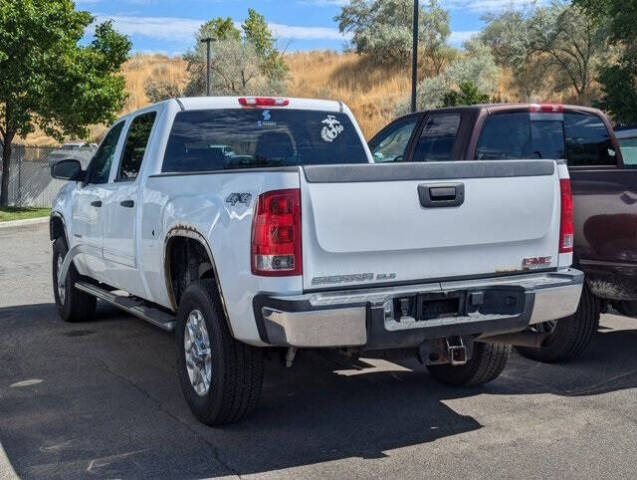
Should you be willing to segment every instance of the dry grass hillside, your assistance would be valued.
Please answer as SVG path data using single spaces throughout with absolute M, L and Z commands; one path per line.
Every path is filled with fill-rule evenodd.
M 290 69 L 290 79 L 287 93 L 291 96 L 324 98 L 342 100 L 352 109 L 366 137 L 370 137 L 382 127 L 395 117 L 396 103 L 406 101 L 410 92 L 410 74 L 408 70 L 380 68 L 371 64 L 363 58 L 354 53 L 340 53 L 326 51 L 297 52 L 287 56 L 287 62 Z
M 353 110 L 366 136 L 369 137 L 394 117 L 395 107 L 397 103 L 406 99 L 409 92 L 409 72 L 375 67 L 354 53 L 339 53 L 327 51 L 313 51 L 288 54 L 286 58 L 289 67 L 288 96 L 325 98 L 342 100 Z M 122 114 L 129 112 L 148 104 L 144 88 L 146 81 L 153 76 L 164 76 L 177 83 L 184 84 L 187 78 L 185 61 L 178 57 L 168 57 L 161 55 L 145 55 L 137 54 L 125 63 L 121 71 L 125 77 L 129 96 Z M 38 131 L 19 143 L 26 143 L 30 145 L 53 145 L 58 143 Z M 99 140 L 105 129 L 105 126 L 96 126 L 91 129 L 91 141 Z

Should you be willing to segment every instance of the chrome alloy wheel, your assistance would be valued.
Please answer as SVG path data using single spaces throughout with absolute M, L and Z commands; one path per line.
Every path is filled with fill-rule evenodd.
M 204 317 L 200 310 L 195 309 L 191 311 L 186 322 L 184 337 L 184 344 L 186 367 L 190 381 L 196 393 L 200 396 L 204 396 L 209 392 L 211 381 L 211 350 L 209 337 Z
M 62 286 L 62 280 L 60 276 L 60 272 L 61 272 L 64 259 L 62 255 L 58 255 L 56 264 L 57 270 L 56 268 L 57 282 L 57 291 L 59 300 L 62 305 L 65 305 L 66 288 Z

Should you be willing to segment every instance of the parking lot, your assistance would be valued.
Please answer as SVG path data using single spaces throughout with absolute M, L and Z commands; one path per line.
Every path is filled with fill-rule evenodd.
M 47 225 L 0 229 L 0 445 L 0 479 L 8 478 L 12 469 L 22 478 L 197 478 L 247 476 L 274 478 L 633 478 L 637 477 L 637 320 L 613 315 L 602 315 L 602 328 L 584 357 L 572 364 L 552 366 L 535 363 L 514 355 L 503 375 L 493 383 L 479 389 L 455 389 L 439 385 L 415 362 L 398 364 L 374 360 L 354 362 L 338 355 L 316 352 L 301 352 L 293 368 L 285 369 L 276 358 L 268 363 L 263 395 L 259 409 L 243 423 L 223 428 L 209 428 L 195 421 L 181 396 L 175 369 L 175 352 L 172 335 L 102 305 L 94 322 L 68 325 L 57 319 L 50 286 L 50 248 Z

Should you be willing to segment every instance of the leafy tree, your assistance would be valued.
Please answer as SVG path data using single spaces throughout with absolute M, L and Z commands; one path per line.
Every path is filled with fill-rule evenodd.
M 439 108 L 452 101 L 461 102 L 457 104 L 479 103 L 483 103 L 495 93 L 500 71 L 489 48 L 479 41 L 475 40 L 465 43 L 465 51 L 462 56 L 453 61 L 449 65 L 440 75 L 426 78 L 417 85 L 417 107 L 421 110 Z M 398 114 L 407 113 L 409 109 L 408 101 L 398 106 Z
M 572 88 L 580 102 L 589 102 L 595 69 L 607 58 L 606 37 L 605 29 L 588 17 L 580 7 L 557 1 L 546 7 L 538 7 L 525 12 L 509 11 L 485 17 L 487 25 L 480 35 L 480 39 L 491 47 L 499 64 L 512 70 L 515 82 L 524 97 L 529 98 L 535 94 L 539 85 L 546 84 L 547 77 L 551 79 L 555 90 L 560 91 Z
M 637 21 L 637 0 L 574 0 L 574 2 L 586 10 L 593 20 L 599 24 L 608 26 L 610 41 L 620 52 L 616 63 L 601 66 L 599 80 L 602 85 L 603 98 L 600 106 L 609 110 L 618 122 L 628 124 L 637 123 Z
M 571 86 L 581 101 L 589 101 L 591 85 L 594 79 L 594 74 L 598 66 L 605 58 L 607 51 L 605 30 L 598 27 L 590 17 L 578 6 L 571 6 L 561 3 L 556 3 L 546 8 L 539 8 L 535 14 L 529 20 L 528 27 L 531 55 L 542 54 L 547 68 L 556 80 L 556 86 L 558 90 Z
M 340 31 L 353 33 L 352 41 L 358 53 L 369 55 L 377 64 L 394 64 L 405 63 L 411 56 L 413 39 L 412 32 L 413 0 L 349 0 L 349 3 L 342 7 L 341 13 L 335 17 Z M 449 15 L 447 11 L 441 8 L 436 0 L 429 0 L 427 8 L 419 7 L 419 42 L 425 57 L 437 60 L 437 69 L 441 70 L 440 54 L 450 34 Z
M 261 69 L 264 74 L 274 80 L 282 80 L 285 76 L 287 72 L 287 67 L 280 53 L 276 47 L 276 41 L 266 22 L 265 17 L 257 12 L 253 8 L 248 8 L 248 18 L 243 22 L 242 27 L 246 41 L 250 43 L 254 46 L 257 55 L 261 60 Z
M 218 17 L 202 24 L 195 35 L 197 43 L 201 45 L 201 40 L 208 38 L 212 38 L 219 41 L 224 40 L 234 40 L 239 41 L 241 38 L 241 32 L 235 26 L 233 20 L 229 17 L 226 18 Z
M 0 206 L 7 206 L 12 144 L 17 135 L 26 136 L 38 126 L 46 133 L 60 140 L 66 135 L 86 137 L 88 125 L 113 121 L 116 113 L 123 108 L 126 97 L 124 78 L 116 74 L 127 57 L 131 45 L 127 38 L 116 33 L 109 22 L 96 26 L 93 42 L 86 46 L 77 45 L 92 19 L 88 12 L 75 11 L 72 0 L 1 0 L 0 5 L 0 141 L 3 147 L 2 164 L 2 181 L 0 189 Z
M 451 90 L 444 95 L 443 100 L 443 106 L 447 107 L 452 106 L 471 105 L 488 103 L 490 100 L 490 96 L 479 92 L 478 87 L 471 81 L 461 82 L 459 86 L 459 90 Z
M 205 91 L 206 77 L 206 46 L 200 43 L 201 38 L 211 37 L 217 39 L 211 46 L 211 71 L 212 91 L 216 94 L 229 94 L 233 95 L 254 93 L 271 94 L 281 94 L 284 89 L 284 82 L 287 72 L 287 67 L 275 45 L 275 40 L 264 17 L 253 9 L 249 9 L 247 18 L 241 26 L 244 36 L 229 19 L 216 18 L 201 26 L 195 37 L 196 43 L 193 49 L 185 54 L 184 58 L 188 63 L 187 69 L 190 78 L 184 92 L 188 96 L 202 95 Z M 216 36 L 215 30 L 226 31 L 225 36 Z M 226 24 L 233 28 L 225 30 Z M 217 28 L 223 24 L 223 29 Z

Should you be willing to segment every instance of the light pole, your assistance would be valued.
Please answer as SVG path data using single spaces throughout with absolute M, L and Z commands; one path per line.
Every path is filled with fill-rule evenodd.
M 412 81 L 411 104 L 411 113 L 416 112 L 416 101 L 417 79 L 418 55 L 418 28 L 419 18 L 418 20 L 419 12 L 419 0 L 414 0 L 413 21 L 413 34 L 412 57 Z
M 206 95 L 210 97 L 211 89 L 210 69 L 211 55 L 211 43 L 217 40 L 208 36 L 207 38 L 200 39 L 202 43 L 206 43 L 206 49 L 207 47 L 206 56 Z

